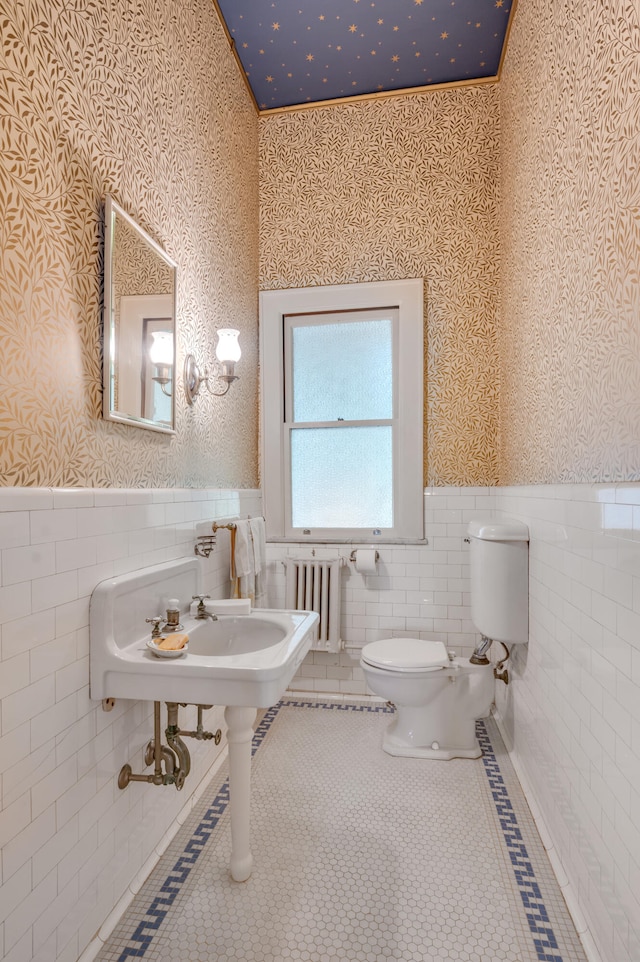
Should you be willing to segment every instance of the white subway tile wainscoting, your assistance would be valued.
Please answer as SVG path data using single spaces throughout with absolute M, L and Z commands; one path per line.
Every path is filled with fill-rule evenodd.
M 469 603 L 469 552 L 464 540 L 469 520 L 490 514 L 495 505 L 495 488 L 431 488 L 425 491 L 425 544 L 378 544 L 379 561 L 375 575 L 358 573 L 348 557 L 358 544 L 326 544 L 272 543 L 267 546 L 269 597 L 274 606 L 284 606 L 285 590 L 284 557 L 313 556 L 318 560 L 341 557 L 346 561 L 342 571 L 342 636 L 344 650 L 335 654 L 322 651 L 311 651 L 291 685 L 290 689 L 351 695 L 367 693 L 364 676 L 359 666 L 360 650 L 367 643 L 387 637 L 429 637 L 443 642 L 460 655 L 467 656 L 473 652 L 477 634 L 470 620 Z
M 530 528 L 530 644 L 513 651 L 510 671 L 511 685 L 496 687 L 497 716 L 532 805 L 543 817 L 558 867 L 571 883 L 573 895 L 605 962 L 638 962 L 640 958 L 640 652 L 640 484 L 611 485 L 552 485 L 496 489 L 496 506 L 501 513 L 524 520 Z
M 0 950 L 5 962 L 25 962 L 30 959 L 75 961 L 98 932 L 116 907 L 134 896 L 180 821 L 188 815 L 200 783 L 226 744 L 188 740 L 193 764 L 184 789 L 133 784 L 123 791 L 116 786 L 119 769 L 128 762 L 135 771 L 144 771 L 143 751 L 153 732 L 152 703 L 119 700 L 109 713 L 89 695 L 89 603 L 92 590 L 103 579 L 163 561 L 193 556 L 196 535 L 210 530 L 209 521 L 261 513 L 260 493 L 254 490 L 73 490 L 0 488 L 0 786 L 1 790 L 0 841 L 2 848 L 0 900 Z M 229 532 L 220 532 L 215 552 L 202 562 L 206 592 L 224 598 L 229 592 Z M 215 707 L 203 715 L 206 730 L 224 729 L 221 707 Z M 196 708 L 181 709 L 182 727 L 195 728 Z

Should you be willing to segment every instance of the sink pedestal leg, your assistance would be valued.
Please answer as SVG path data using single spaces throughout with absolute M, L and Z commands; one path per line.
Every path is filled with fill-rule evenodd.
M 250 849 L 250 794 L 251 748 L 253 733 L 253 725 L 257 712 L 255 708 L 227 706 L 224 714 L 227 727 L 227 738 L 229 750 L 230 813 L 232 844 L 230 867 L 232 878 L 239 882 L 246 881 L 251 875 L 253 861 Z

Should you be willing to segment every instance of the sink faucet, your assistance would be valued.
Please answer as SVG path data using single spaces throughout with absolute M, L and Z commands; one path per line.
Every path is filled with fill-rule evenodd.
M 209 599 L 210 595 L 194 595 L 191 600 L 198 600 L 198 604 L 195 618 L 201 620 L 205 620 L 209 618 L 213 621 L 218 620 L 218 616 L 214 613 L 207 611 L 205 604 L 205 599 Z

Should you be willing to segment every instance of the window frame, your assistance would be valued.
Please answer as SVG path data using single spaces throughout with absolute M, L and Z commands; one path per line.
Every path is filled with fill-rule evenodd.
M 264 512 L 269 540 L 305 542 L 376 543 L 423 540 L 423 421 L 424 335 L 423 280 L 418 279 L 267 291 L 260 293 L 261 467 Z M 373 529 L 342 529 L 314 528 L 306 535 L 304 529 L 291 528 L 289 462 L 286 440 L 291 431 L 285 428 L 285 318 L 289 315 L 318 315 L 355 311 L 377 310 L 391 307 L 398 311 L 397 338 L 397 382 L 394 387 L 397 409 L 394 443 L 394 526 L 376 535 Z

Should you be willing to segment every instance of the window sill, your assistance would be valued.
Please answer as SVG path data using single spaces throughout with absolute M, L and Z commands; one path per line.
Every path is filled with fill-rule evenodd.
M 267 537 L 267 544 L 290 544 L 303 545 L 307 544 L 311 545 L 326 544 L 351 545 L 366 545 L 372 547 L 380 545 L 429 545 L 429 538 L 415 539 L 398 538 L 392 539 L 378 539 L 372 540 L 348 538 L 346 539 L 335 539 L 317 538 L 309 537 L 308 539 L 277 537 Z

